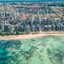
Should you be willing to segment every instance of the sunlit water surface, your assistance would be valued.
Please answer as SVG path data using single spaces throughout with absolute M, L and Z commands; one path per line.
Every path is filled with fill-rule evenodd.
M 0 64 L 64 64 L 64 37 L 62 36 L 58 37 L 54 36 L 47 36 L 43 37 L 30 39 L 18 40 L 7 40 L 9 41 L 5 40 L 0 40 Z

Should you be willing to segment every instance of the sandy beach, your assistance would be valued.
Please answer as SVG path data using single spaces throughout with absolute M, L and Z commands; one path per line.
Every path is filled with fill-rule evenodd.
M 64 36 L 64 32 L 41 32 L 37 34 L 31 34 L 19 35 L 8 35 L 0 36 L 0 40 L 10 40 L 21 39 L 19 40 L 23 39 L 26 39 L 39 37 L 48 36 Z

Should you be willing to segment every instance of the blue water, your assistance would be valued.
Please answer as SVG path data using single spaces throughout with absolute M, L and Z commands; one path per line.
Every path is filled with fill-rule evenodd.
M 16 2 L 20 2 L 18 1 L 25 2 L 55 2 L 58 1 L 58 2 L 62 1 L 60 2 L 64 1 L 64 0 L 0 0 L 0 2 L 13 2 L 11 1 Z

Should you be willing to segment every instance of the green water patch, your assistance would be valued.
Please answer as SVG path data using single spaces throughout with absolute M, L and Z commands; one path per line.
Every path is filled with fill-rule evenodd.
M 46 37 L 33 38 L 29 39 L 17 40 L 0 40 L 0 64 L 64 64 L 64 37 L 62 36 L 57 37 L 59 36 L 44 36 Z

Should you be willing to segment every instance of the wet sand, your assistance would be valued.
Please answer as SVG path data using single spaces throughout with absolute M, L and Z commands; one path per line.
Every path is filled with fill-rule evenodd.
M 19 40 L 23 39 L 26 39 L 39 37 L 48 36 L 64 36 L 64 32 L 41 32 L 37 34 L 31 34 L 19 35 L 8 35 L 0 36 L 0 40 L 10 40 L 21 39 Z

